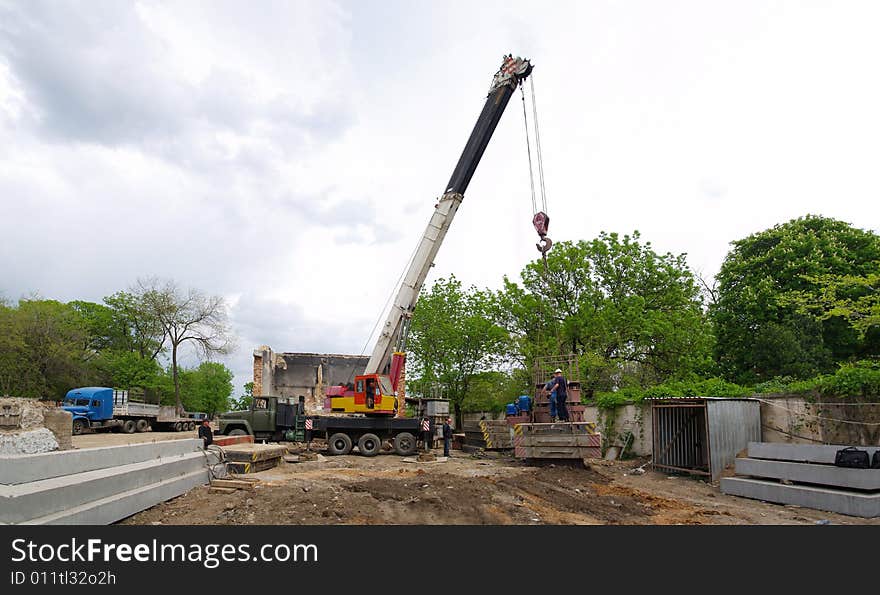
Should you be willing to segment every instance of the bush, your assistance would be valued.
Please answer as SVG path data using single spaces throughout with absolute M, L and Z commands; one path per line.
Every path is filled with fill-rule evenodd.
M 711 378 L 702 380 L 680 381 L 669 381 L 644 389 L 636 387 L 627 387 L 614 392 L 596 393 L 596 405 L 600 408 L 609 409 L 630 403 L 639 403 L 646 398 L 661 399 L 659 398 L 711 397 L 736 398 L 748 396 L 753 392 L 749 389 L 719 378 Z

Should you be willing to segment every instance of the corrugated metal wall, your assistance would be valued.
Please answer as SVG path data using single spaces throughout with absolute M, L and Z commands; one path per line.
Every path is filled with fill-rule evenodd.
M 654 440 L 653 461 L 653 468 L 668 471 L 688 471 L 709 474 L 708 441 L 706 431 L 706 409 L 703 401 L 679 401 L 677 402 L 654 402 L 652 408 L 652 423 Z
M 749 441 L 761 441 L 760 403 L 756 401 L 742 400 L 706 400 L 709 442 L 710 448 L 711 476 L 713 481 L 717 481 L 725 467 L 733 463 L 737 454 L 747 446 Z

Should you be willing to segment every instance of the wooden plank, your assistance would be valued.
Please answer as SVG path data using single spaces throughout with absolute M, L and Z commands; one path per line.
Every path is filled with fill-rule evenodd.
M 227 494 L 234 493 L 239 490 L 235 488 L 219 487 L 211 487 L 210 490 L 211 493 L 216 493 Z
M 211 482 L 212 487 L 238 489 L 245 489 L 250 490 L 254 488 L 254 483 L 250 482 L 232 479 L 227 480 L 221 479 L 216 479 Z

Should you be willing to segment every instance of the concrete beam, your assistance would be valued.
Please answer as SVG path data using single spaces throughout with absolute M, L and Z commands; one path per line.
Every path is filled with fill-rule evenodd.
M 19 523 L 80 506 L 98 500 L 201 470 L 206 470 L 204 454 L 196 452 L 91 471 L 0 488 L 0 523 Z
M 58 477 L 121 465 L 132 464 L 158 458 L 202 451 L 203 442 L 201 439 L 181 439 L 156 442 L 60 451 L 30 455 L 0 456 L 0 469 L 4 470 L 0 476 L 0 484 L 12 485 Z
M 63 511 L 21 523 L 25 525 L 108 525 L 156 505 L 162 502 L 181 495 L 194 488 L 209 483 L 209 473 L 206 468 L 189 473 L 91 502 Z
M 748 456 L 751 458 L 787 461 L 806 462 L 825 464 L 833 464 L 837 451 L 847 447 L 847 445 L 822 445 L 755 442 L 748 442 Z M 866 447 L 858 446 L 859 449 L 866 450 L 870 458 L 880 447 Z
M 738 458 L 736 462 L 736 474 L 768 478 L 782 479 L 796 482 L 863 490 L 880 490 L 880 469 L 855 469 L 836 467 L 832 465 L 744 458 Z
M 775 481 L 733 477 L 721 479 L 721 493 L 785 504 L 792 504 L 809 508 L 865 518 L 872 518 L 880 516 L 880 493 L 867 494 L 820 487 L 782 484 Z

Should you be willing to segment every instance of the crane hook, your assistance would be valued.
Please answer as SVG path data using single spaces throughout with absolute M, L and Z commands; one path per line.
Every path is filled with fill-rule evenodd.
M 540 241 L 536 245 L 537 249 L 542 255 L 546 256 L 546 254 L 551 248 L 553 243 L 551 239 L 546 236 L 542 236 Z

